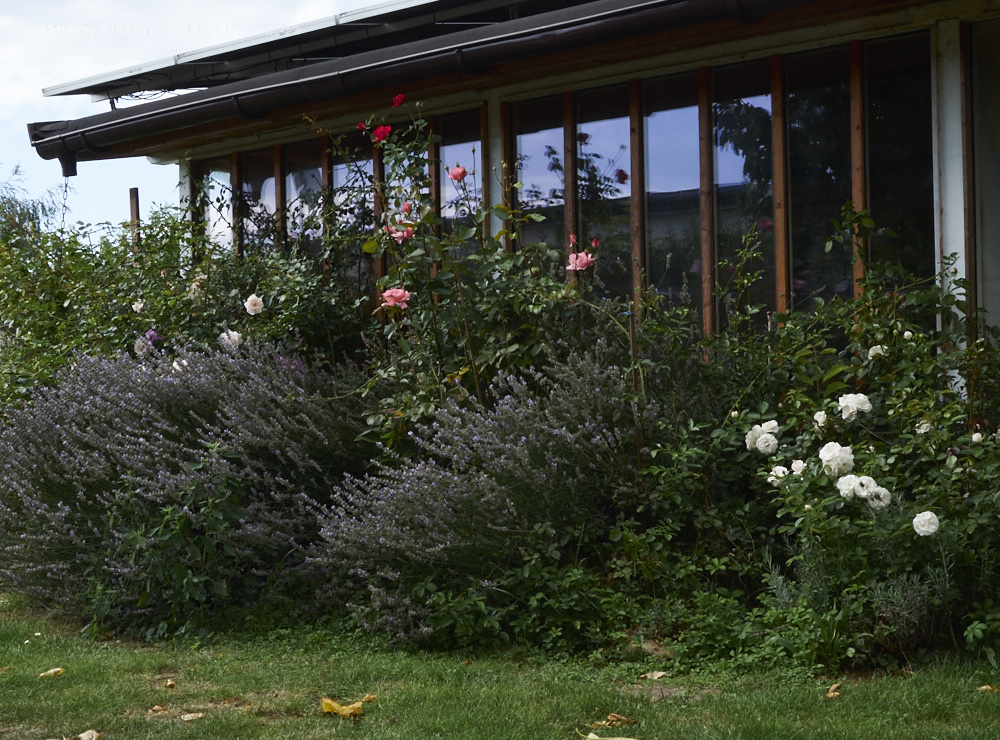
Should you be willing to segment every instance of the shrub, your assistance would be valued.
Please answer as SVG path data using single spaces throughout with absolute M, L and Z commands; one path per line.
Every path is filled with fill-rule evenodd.
M 207 621 L 224 608 L 277 599 L 301 599 L 304 593 L 303 554 L 318 530 L 315 508 L 328 499 L 329 486 L 345 472 L 360 473 L 367 463 L 368 447 L 354 441 L 362 430 L 357 377 L 345 369 L 333 375 L 308 368 L 300 359 L 273 346 L 245 347 L 236 352 L 154 353 L 142 361 L 122 354 L 112 359 L 81 357 L 58 373 L 56 388 L 37 388 L 26 409 L 10 412 L 0 437 L 5 464 L 0 474 L 0 524 L 7 535 L 0 550 L 0 573 L 10 587 L 64 610 L 88 615 L 107 627 L 146 634 L 162 634 Z
M 411 459 L 394 454 L 366 478 L 351 477 L 335 489 L 313 560 L 331 577 L 326 595 L 335 602 L 350 600 L 366 625 L 404 639 L 432 636 L 469 642 L 516 638 L 534 642 L 551 636 L 556 646 L 579 645 L 605 616 L 588 591 L 608 570 L 604 561 L 606 536 L 616 517 L 615 498 L 635 485 L 635 425 L 648 426 L 649 414 L 635 419 L 621 356 L 602 344 L 586 355 L 555 360 L 546 371 L 498 379 L 489 390 L 494 406 L 447 404 L 408 435 L 420 453 Z

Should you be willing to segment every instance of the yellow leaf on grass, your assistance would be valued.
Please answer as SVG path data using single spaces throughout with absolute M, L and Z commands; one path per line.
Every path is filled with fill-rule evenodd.
M 192 713 L 181 715 L 180 718 L 183 721 L 193 721 L 204 717 L 205 713 L 200 712 L 198 713 Z
M 342 705 L 331 699 L 325 697 L 321 699 L 321 705 L 323 713 L 332 713 L 345 718 L 361 717 L 363 714 L 362 702 L 359 701 L 349 705 Z
M 638 720 L 627 718 L 621 715 L 614 713 L 608 715 L 607 720 L 595 722 L 590 725 L 591 728 L 596 729 L 600 729 L 609 728 L 626 725 L 637 724 Z
M 641 675 L 639 678 L 644 679 L 657 680 L 668 675 L 668 673 L 664 671 L 652 671 Z
M 54 668 L 39 674 L 39 678 L 51 677 L 54 676 L 59 675 L 65 672 L 65 670 L 61 668 Z
M 79 734 L 69 740 L 98 740 L 103 737 L 101 733 L 91 729 Z
M 990 685 L 983 685 L 978 688 L 978 691 L 982 692 L 986 692 L 995 693 L 1000 691 L 1000 688 Z
M 829 689 L 825 697 L 827 699 L 835 699 L 840 697 L 839 689 L 841 685 L 840 683 L 834 683 Z
M 165 688 L 171 689 L 176 688 L 177 685 L 176 682 L 171 679 L 167 679 L 164 684 Z
M 366 694 L 364 698 L 360 701 L 365 702 L 371 702 L 376 700 L 378 695 Z

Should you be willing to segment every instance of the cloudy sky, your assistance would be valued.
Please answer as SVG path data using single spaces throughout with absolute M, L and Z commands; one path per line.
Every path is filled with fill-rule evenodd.
M 0 9 L 0 28 L 5 29 L 0 46 L 0 67 L 4 70 L 3 105 L 0 109 L 0 180 L 10 180 L 13 169 L 20 168 L 18 184 L 34 197 L 55 190 L 61 202 L 64 182 L 57 160 L 42 160 L 28 143 L 27 122 L 74 119 L 108 111 L 108 101 L 92 102 L 88 96 L 43 97 L 42 89 L 194 50 L 377 4 L 374 0 L 216 0 L 172 0 L 168 3 L 140 3 L 133 0 L 48 0 L 41 2 L 8 0 Z M 141 213 L 145 218 L 153 204 L 176 203 L 177 167 L 150 164 L 145 158 L 79 163 L 77 176 L 69 179 L 67 224 L 128 221 L 129 215 L 129 187 L 139 187 Z

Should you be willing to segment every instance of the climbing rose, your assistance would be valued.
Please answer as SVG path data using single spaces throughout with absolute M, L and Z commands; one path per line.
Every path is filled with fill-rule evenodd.
M 139 358 L 143 358 L 151 354 L 154 350 L 153 345 L 144 337 L 139 337 L 135 342 L 133 348 L 135 353 Z
M 465 179 L 467 175 L 467 171 L 465 167 L 460 165 L 451 169 L 448 173 L 448 177 L 456 182 L 460 182 Z
M 930 511 L 924 511 L 913 517 L 912 524 L 914 531 L 920 536 L 929 536 L 934 534 L 939 528 L 939 520 L 936 514 Z
M 386 226 L 384 228 L 385 232 L 391 236 L 400 245 L 406 240 L 412 238 L 415 232 L 414 228 L 408 226 L 400 230 L 394 227 Z
M 765 432 L 758 437 L 755 446 L 758 451 L 765 455 L 772 455 L 778 450 L 778 442 L 775 436 L 772 434 Z
M 222 332 L 218 337 L 219 345 L 226 351 L 232 353 L 236 351 L 242 343 L 243 340 L 241 335 L 235 331 L 227 329 Z
M 397 94 L 393 99 L 393 108 L 401 106 L 405 101 L 405 96 L 402 94 Z
M 845 394 L 838 399 L 838 404 L 841 410 L 843 418 L 848 421 L 853 421 L 856 417 L 858 412 L 870 412 L 872 409 L 871 403 L 865 394 Z
M 871 359 L 879 355 L 885 355 L 887 348 L 885 345 L 875 345 L 868 349 L 868 358 Z
M 410 298 L 411 294 L 403 288 L 392 288 L 384 291 L 383 296 L 384 302 L 380 305 L 383 307 L 390 307 L 397 306 L 402 309 L 407 309 L 407 302 Z
M 805 463 L 802 459 L 793 460 L 791 467 L 792 474 L 796 475 L 800 475 L 804 472 L 805 468 Z
M 367 124 L 363 121 L 359 121 L 361 122 L 358 122 L 356 127 L 358 131 L 365 131 L 367 128 Z
M 261 313 L 264 307 L 264 303 L 262 299 L 255 294 L 251 294 L 246 300 L 244 305 L 247 313 L 253 316 Z
M 373 142 L 380 142 L 384 140 L 391 132 L 391 126 L 386 125 L 382 125 L 375 128 L 373 135 Z
M 789 470 L 785 467 L 780 465 L 776 465 L 772 469 L 767 481 L 771 484 L 775 486 L 779 485 L 781 479 L 788 475 Z
M 408 200 L 402 204 L 401 210 L 405 215 L 409 215 L 412 211 L 412 205 Z
M 567 270 L 585 270 L 594 264 L 595 258 L 587 252 L 569 254 L 568 261 Z
M 136 313 L 141 313 L 144 308 L 144 301 L 135 301 L 132 305 L 132 310 Z
M 852 449 L 846 446 L 842 446 L 835 442 L 829 442 L 820 450 L 819 455 L 825 473 L 832 477 L 839 477 L 851 472 L 854 466 L 854 458 Z

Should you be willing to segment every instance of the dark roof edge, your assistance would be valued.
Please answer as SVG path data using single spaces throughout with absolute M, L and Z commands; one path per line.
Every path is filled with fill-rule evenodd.
M 800 4 L 806 0 L 602 0 L 560 11 L 359 54 L 349 58 L 271 74 L 189 94 L 70 121 L 28 123 L 28 131 L 32 146 L 43 159 L 59 159 L 65 177 L 76 175 L 76 162 L 102 158 L 114 146 L 134 139 L 171 132 L 202 123 L 237 117 L 254 120 L 274 108 L 303 103 L 313 103 L 347 96 L 377 87 L 450 73 L 476 73 L 498 63 L 527 58 L 649 30 L 683 26 L 734 17 L 747 21 L 767 12 Z

